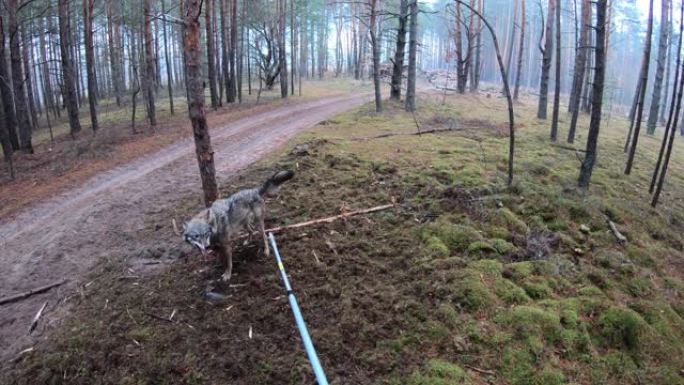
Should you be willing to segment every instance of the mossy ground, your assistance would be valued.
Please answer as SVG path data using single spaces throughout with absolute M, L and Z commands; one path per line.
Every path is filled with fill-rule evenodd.
M 602 129 L 599 159 L 589 192 L 575 188 L 579 163 L 574 152 L 549 146 L 547 123 L 534 119 L 534 102 L 517 104 L 518 123 L 514 186 L 505 188 L 507 146 L 505 104 L 501 99 L 478 96 L 442 96 L 422 95 L 415 118 L 390 102 L 382 115 L 375 115 L 371 104 L 340 115 L 297 137 L 292 144 L 311 143 L 307 155 L 291 155 L 287 149 L 244 172 L 222 188 L 225 193 L 259 181 L 275 169 L 286 167 L 297 170 L 297 176 L 269 206 L 269 225 L 287 224 L 397 201 L 398 209 L 279 234 L 277 239 L 296 294 L 329 378 L 337 384 L 571 384 L 683 384 L 684 350 L 684 274 L 682 233 L 684 229 L 683 158 L 679 139 L 660 207 L 650 209 L 647 189 L 658 139 L 643 136 L 633 175 L 622 175 L 624 121 L 615 118 Z M 120 279 L 120 261 L 104 267 L 60 330 L 6 372 L 13 383 L 119 383 L 260 384 L 309 383 L 313 380 L 272 260 L 262 257 L 252 244 L 237 248 L 234 286 L 221 288 L 230 296 L 221 304 L 211 304 L 200 298 L 207 281 L 221 273 L 193 260 L 177 263 L 160 275 L 132 280 Z M 375 137 L 382 134 L 416 132 L 416 120 L 424 129 L 453 127 L 450 133 Z M 625 245 L 617 244 L 605 222 L 607 215 L 629 239 Z M 177 208 L 189 217 L 197 199 L 189 199 Z M 176 309 L 175 322 L 162 321 L 149 315 L 166 316 Z M 586 119 L 582 119 L 579 142 L 586 136 Z

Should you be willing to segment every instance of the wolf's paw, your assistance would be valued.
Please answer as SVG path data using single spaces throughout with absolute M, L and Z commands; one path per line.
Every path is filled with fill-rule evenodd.
M 267 246 L 264 250 L 264 254 L 266 257 L 270 257 L 270 250 Z
M 227 282 L 230 281 L 231 277 L 231 273 L 230 273 L 227 272 L 222 275 L 221 279 L 223 282 Z

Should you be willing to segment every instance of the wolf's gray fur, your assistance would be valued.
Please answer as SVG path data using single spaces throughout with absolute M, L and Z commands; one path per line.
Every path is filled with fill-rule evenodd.
M 223 255 L 223 262 L 226 268 L 222 278 L 225 282 L 230 279 L 232 271 L 232 254 L 231 241 L 241 231 L 247 227 L 251 236 L 252 225 L 256 224 L 262 236 L 264 244 L 264 253 L 269 256 L 269 249 L 265 232 L 264 224 L 265 204 L 264 197 L 274 194 L 280 185 L 295 176 L 292 171 L 279 171 L 266 180 L 261 187 L 241 190 L 227 198 L 215 201 L 208 209 L 204 209 L 184 225 L 183 237 L 185 241 L 196 247 L 205 255 L 210 246 L 219 246 Z

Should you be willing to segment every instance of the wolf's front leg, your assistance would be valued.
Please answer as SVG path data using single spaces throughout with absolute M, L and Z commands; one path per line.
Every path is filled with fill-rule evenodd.
M 232 272 L 232 249 L 229 241 L 224 244 L 225 265 L 226 269 L 222 276 L 222 281 L 227 282 L 230 280 Z
M 264 247 L 264 253 L 266 257 L 270 256 L 270 252 L 267 237 L 265 233 L 264 216 L 263 218 L 263 214 L 259 219 L 259 229 L 261 233 L 263 239 Z

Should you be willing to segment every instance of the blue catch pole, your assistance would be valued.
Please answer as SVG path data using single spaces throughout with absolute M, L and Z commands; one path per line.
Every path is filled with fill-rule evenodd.
M 328 381 L 319 360 L 306 326 L 305 322 L 301 313 L 296 299 L 291 287 L 283 264 L 273 234 L 269 232 L 269 240 L 273 249 L 277 263 L 287 294 L 294 316 L 298 328 L 308 357 L 315 375 L 318 385 L 328 385 Z

